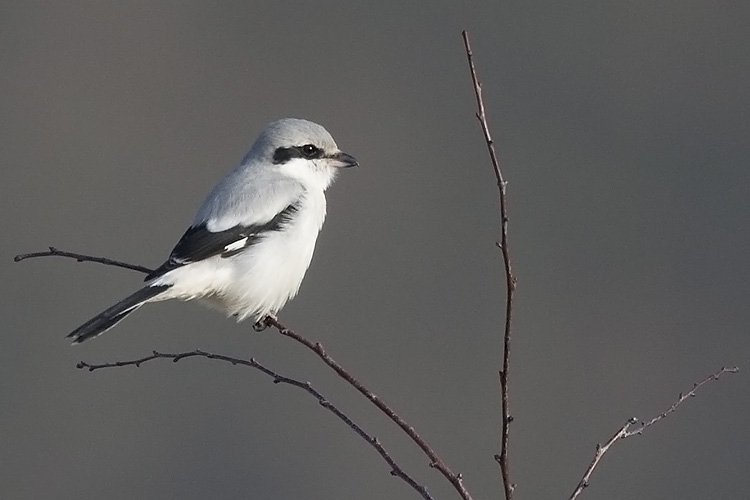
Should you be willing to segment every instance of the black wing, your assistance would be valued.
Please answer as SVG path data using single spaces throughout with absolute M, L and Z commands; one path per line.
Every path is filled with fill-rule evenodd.
M 205 222 L 197 226 L 191 226 L 183 235 L 171 253 L 167 261 L 147 276 L 143 281 L 148 281 L 163 275 L 172 270 L 185 265 L 218 255 L 224 258 L 234 255 L 255 244 L 263 234 L 281 229 L 282 225 L 289 221 L 298 210 L 298 203 L 292 203 L 266 223 L 255 225 L 239 225 L 220 232 L 212 232 L 207 229 Z

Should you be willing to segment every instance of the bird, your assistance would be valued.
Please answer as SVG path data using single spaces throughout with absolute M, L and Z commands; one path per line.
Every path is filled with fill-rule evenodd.
M 275 317 L 283 306 L 296 295 L 311 261 L 316 241 L 326 215 L 325 192 L 341 169 L 358 166 L 358 161 L 351 155 L 340 150 L 329 132 L 321 125 L 299 118 L 285 118 L 269 123 L 259 135 L 238 166 L 219 181 L 202 203 L 191 224 L 179 240 L 166 261 L 146 276 L 144 286 L 75 329 L 67 336 L 75 345 L 101 335 L 146 303 L 173 299 L 196 300 L 240 321 L 251 318 L 257 326 L 268 316 Z

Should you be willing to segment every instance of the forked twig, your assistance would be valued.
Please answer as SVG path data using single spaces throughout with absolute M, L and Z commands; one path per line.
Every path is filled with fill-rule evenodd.
M 717 380 L 725 373 L 738 373 L 739 367 L 722 367 L 719 371 L 694 384 L 692 389 L 686 393 L 680 393 L 678 400 L 663 412 L 646 422 L 642 422 L 638 426 L 638 418 L 632 418 L 627 421 L 604 445 L 598 444 L 596 448 L 595 456 L 585 472 L 582 478 L 569 498 L 571 500 L 575 500 L 589 484 L 590 479 L 594 471 L 599 464 L 604 455 L 610 448 L 618 440 L 642 434 L 644 430 L 676 411 L 683 402 L 692 397 L 696 397 L 696 391 L 704 385 L 711 381 Z
M 512 500 L 514 485 L 511 480 L 508 455 L 509 431 L 509 424 L 513 421 L 509 411 L 509 368 L 511 333 L 513 299 L 517 281 L 512 272 L 508 243 L 508 222 L 506 189 L 507 183 L 503 175 L 488 125 L 483 100 L 481 83 L 479 82 L 473 59 L 468 33 L 463 30 L 462 35 L 476 98 L 478 110 L 476 116 L 480 123 L 496 178 L 499 191 L 499 206 L 501 222 L 501 240 L 499 244 L 502 254 L 506 280 L 505 322 L 504 326 L 502 367 L 499 373 L 501 390 L 502 421 L 500 453 L 494 456 L 500 467 L 504 490 L 506 500 Z
M 98 364 L 92 364 L 82 361 L 77 364 L 77 368 L 92 371 L 107 368 L 130 366 L 140 367 L 143 363 L 157 359 L 171 359 L 174 363 L 190 357 L 200 357 L 227 362 L 233 365 L 240 365 L 250 367 L 260 371 L 272 378 L 275 384 L 286 384 L 296 387 L 305 391 L 317 400 L 320 405 L 332 413 L 375 449 L 391 468 L 391 475 L 401 479 L 414 489 L 426 500 L 434 500 L 423 485 L 419 484 L 400 467 L 392 458 L 376 437 L 370 435 L 326 398 L 309 383 L 281 375 L 263 365 L 253 358 L 243 359 L 197 350 L 173 354 L 153 351 L 152 355 L 129 361 L 121 361 Z

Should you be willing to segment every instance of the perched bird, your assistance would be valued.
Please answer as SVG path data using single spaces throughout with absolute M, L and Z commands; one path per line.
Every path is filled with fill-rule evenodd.
M 316 240 L 326 214 L 325 192 L 339 169 L 359 165 L 354 157 L 339 150 L 331 135 L 320 125 L 305 120 L 288 118 L 270 123 L 262 132 L 238 166 L 218 183 L 203 202 L 190 226 L 175 246 L 167 261 L 147 276 L 145 286 L 80 326 L 67 336 L 76 344 L 97 336 L 108 330 L 145 303 L 176 298 L 183 300 L 198 299 L 240 320 L 251 318 L 257 323 L 269 315 L 275 316 L 288 300 L 296 295 L 311 261 Z

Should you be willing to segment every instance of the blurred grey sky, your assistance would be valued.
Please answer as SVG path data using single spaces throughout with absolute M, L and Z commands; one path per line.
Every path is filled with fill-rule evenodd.
M 497 375 L 503 298 L 496 188 L 478 125 L 460 32 L 470 30 L 493 133 L 510 183 L 510 243 L 518 285 L 513 357 L 511 458 L 518 499 L 567 498 L 590 460 L 596 442 L 606 440 L 629 416 L 650 417 L 668 407 L 679 393 L 723 365 L 740 365 L 745 371 L 706 387 L 668 420 L 612 449 L 582 498 L 745 498 L 750 488 L 749 286 L 750 110 L 750 7 L 747 3 L 708 1 L 556 2 L 544 1 L 482 3 L 235 2 L 3 2 L 0 6 L 0 108 L 2 337 L 0 343 L 0 498 L 13 498 L 417 499 L 370 448 L 304 394 L 245 369 L 199 359 L 88 373 L 74 368 L 77 361 L 101 362 L 197 348 L 258 359 L 285 374 L 309 381 L 380 439 L 402 465 L 440 499 L 457 497 L 409 441 L 309 353 L 277 335 L 256 333 L 196 304 L 168 303 L 147 306 L 107 335 L 73 349 L 63 338 L 70 330 L 137 287 L 142 276 L 123 270 L 57 259 L 12 263 L 13 255 L 52 246 L 156 266 L 166 257 L 209 188 L 235 164 L 267 121 L 284 116 L 306 117 L 329 128 L 341 148 L 359 158 L 362 168 L 344 173 L 329 191 L 329 215 L 299 297 L 284 309 L 280 320 L 325 345 L 331 354 L 410 421 L 464 479 L 476 499 L 499 497 Z

